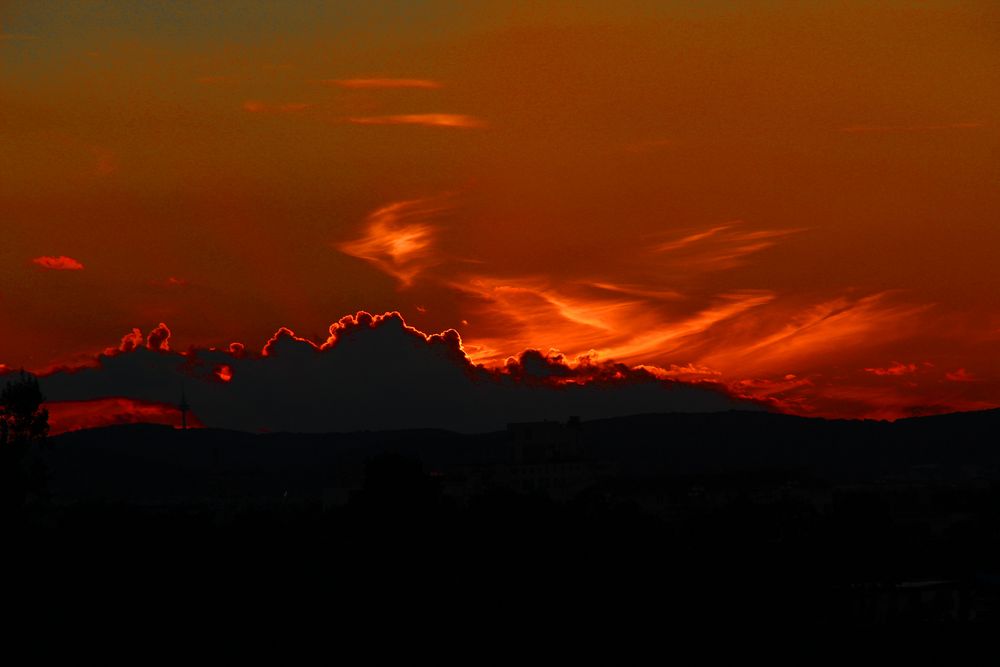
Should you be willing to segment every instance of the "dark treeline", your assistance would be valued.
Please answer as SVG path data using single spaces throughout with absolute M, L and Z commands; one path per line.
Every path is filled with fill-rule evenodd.
M 127 426 L 65 434 L 36 447 L 31 455 L 47 478 L 8 519 L 28 573 L 18 584 L 41 595 L 87 601 L 95 596 L 175 602 L 209 591 L 221 606 L 302 600 L 343 608 L 418 608 L 428 600 L 452 610 L 508 610 L 522 618 L 558 615 L 584 619 L 638 615 L 650 623 L 821 628 L 923 623 L 996 622 L 1000 568 L 1000 455 L 994 443 L 1000 412 L 973 413 L 887 423 L 809 420 L 770 414 L 733 412 L 711 415 L 651 415 L 601 421 L 512 425 L 506 432 L 478 435 L 431 431 L 315 435 L 265 434 Z

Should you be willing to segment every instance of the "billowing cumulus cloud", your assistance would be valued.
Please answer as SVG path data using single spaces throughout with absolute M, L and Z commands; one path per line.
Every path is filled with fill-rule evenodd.
M 106 355 L 114 354 L 115 350 L 122 352 L 130 352 L 138 347 L 142 346 L 144 342 L 144 338 L 142 332 L 139 328 L 133 328 L 132 331 L 123 336 L 119 345 L 117 348 L 108 348 L 105 352 Z
M 71 257 L 65 256 L 42 256 L 33 259 L 32 262 L 43 268 L 53 270 L 81 270 L 85 267 L 81 262 Z
M 1000 243 L 996 121 L 1000 87 L 997 42 L 982 26 L 995 25 L 999 3 L 898 3 L 784 3 L 759 12 L 733 12 L 724 2 L 693 11 L 684 3 L 527 3 L 517 11 L 477 10 L 447 17 L 421 11 L 387 29 L 384 12 L 295 11 L 294 26 L 246 3 L 239 11 L 262 30 L 251 36 L 213 9 L 182 11 L 200 38 L 180 29 L 163 36 L 156 3 L 136 3 L 125 19 L 95 7 L 55 30 L 45 3 L 24 3 L 0 33 L 41 35 L 38 41 L 0 44 L 8 60 L 0 70 L 0 88 L 19 91 L 4 107 L 6 170 L 0 184 L 7 235 L 0 270 L 0 318 L 0 362 L 41 371 L 112 345 L 135 323 L 144 331 L 124 343 L 138 359 L 149 353 L 146 333 L 161 320 L 177 329 L 170 352 L 246 340 L 240 359 L 259 362 L 262 343 L 282 324 L 299 334 L 278 337 L 269 364 L 289 342 L 328 355 L 317 332 L 332 316 L 362 308 L 399 309 L 427 332 L 457 327 L 470 360 L 527 384 L 580 381 L 581 366 L 640 368 L 656 378 L 719 382 L 738 394 L 766 399 L 792 413 L 841 417 L 893 417 L 1000 402 L 1000 335 L 995 249 Z M 238 388 L 244 369 L 226 353 L 204 367 L 206 381 Z M 37 255 L 84 252 L 85 271 L 56 273 L 30 262 Z M 164 281 L 170 274 L 192 281 L 189 287 Z M 446 203 L 427 197 L 457 191 Z M 87 36 L 106 35 L 99 48 Z
M 169 350 L 169 341 L 171 333 L 166 324 L 161 323 L 151 331 L 147 338 L 147 346 L 150 350 L 159 351 L 165 351 Z
M 650 373 L 618 365 L 572 364 L 557 354 L 528 351 L 498 370 L 475 365 L 465 354 L 460 336 L 453 329 L 429 336 L 407 325 L 398 313 L 372 315 L 362 312 L 334 323 L 325 342 L 307 341 L 284 328 L 268 341 L 265 354 L 239 354 L 229 350 L 195 349 L 183 355 L 149 346 L 101 356 L 94 367 L 52 373 L 40 379 L 44 393 L 57 405 L 73 400 L 72 416 L 79 423 L 86 423 L 82 401 L 132 400 L 152 414 L 164 405 L 177 404 L 183 389 L 194 415 L 206 426 L 251 430 L 318 432 L 433 427 L 470 431 L 500 429 L 509 421 L 564 419 L 570 415 L 594 418 L 643 412 L 714 411 L 736 408 L 758 409 L 756 405 L 735 400 L 714 385 L 695 386 L 657 379 Z
M 362 238 L 339 245 L 339 250 L 366 260 L 407 287 L 458 303 L 475 326 L 464 325 L 465 352 L 472 361 L 532 383 L 536 378 L 606 378 L 608 368 L 629 370 L 619 380 L 640 371 L 654 378 L 720 384 L 736 396 L 763 401 L 786 412 L 811 416 L 895 418 L 940 411 L 991 407 L 988 387 L 957 392 L 957 375 L 949 378 L 930 361 L 885 364 L 886 356 L 927 352 L 906 352 L 912 340 L 931 320 L 944 322 L 932 304 L 915 302 L 899 291 L 864 293 L 851 290 L 836 294 L 788 294 L 772 288 L 718 289 L 719 274 L 733 274 L 774 247 L 807 233 L 804 228 L 768 229 L 737 220 L 656 236 L 619 259 L 610 247 L 598 268 L 582 264 L 577 279 L 559 280 L 543 274 L 499 275 L 486 262 L 453 260 L 439 247 L 451 226 L 439 218 L 444 205 L 430 199 L 391 203 L 369 215 Z M 521 353 L 525 349 L 551 350 L 546 352 Z

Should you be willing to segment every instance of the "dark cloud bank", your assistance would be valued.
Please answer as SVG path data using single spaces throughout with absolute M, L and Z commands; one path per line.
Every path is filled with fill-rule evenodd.
M 755 405 L 733 399 L 717 387 L 661 381 L 643 371 L 612 363 L 567 364 L 560 356 L 527 351 L 498 371 L 476 366 L 464 354 L 458 333 L 453 330 L 428 336 L 406 325 L 398 312 L 375 316 L 362 312 L 331 325 L 329 339 L 321 345 L 298 338 L 286 328 L 279 331 L 258 355 L 235 343 L 229 350 L 194 349 L 184 353 L 169 350 L 169 329 L 160 324 L 143 344 L 138 330 L 124 337 L 121 348 L 101 354 L 95 367 L 61 370 L 40 379 L 49 401 L 77 401 L 116 397 L 177 404 L 183 388 L 193 413 L 205 426 L 252 431 L 324 432 L 432 427 L 472 432 L 502 428 L 507 422 L 558 419 L 574 415 L 587 419 L 655 412 L 708 412 L 735 409 L 760 409 Z

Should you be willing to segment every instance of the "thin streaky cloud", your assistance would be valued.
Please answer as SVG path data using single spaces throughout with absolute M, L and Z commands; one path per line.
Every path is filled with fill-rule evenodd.
M 33 259 L 32 262 L 37 265 L 50 270 L 82 270 L 84 267 L 81 262 L 73 258 L 65 256 L 42 256 Z
M 334 79 L 322 80 L 323 84 L 349 89 L 397 89 L 401 88 L 418 89 L 438 89 L 443 87 L 443 83 L 436 81 L 424 79 L 394 78 L 356 78 L 352 79 Z
M 482 120 L 472 116 L 457 114 L 447 114 L 434 113 L 430 114 L 416 114 L 352 117 L 347 119 L 351 124 L 368 125 L 415 125 L 441 127 L 472 128 L 478 128 L 485 127 L 486 123 Z
M 725 224 L 709 228 L 708 230 L 695 233 L 670 242 L 660 244 L 653 249 L 658 252 L 667 252 L 680 249 L 691 245 L 698 242 L 712 237 L 731 228 L 733 224 Z
M 955 382 L 973 382 L 978 379 L 964 368 L 959 368 L 955 371 L 946 373 L 945 378 L 950 381 Z

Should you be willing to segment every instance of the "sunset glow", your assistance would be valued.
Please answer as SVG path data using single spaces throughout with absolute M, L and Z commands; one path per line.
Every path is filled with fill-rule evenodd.
M 22 367 L 45 375 L 158 352 L 219 392 L 242 385 L 241 360 L 266 358 L 284 340 L 323 352 L 360 329 L 372 329 L 393 310 L 425 340 L 496 376 L 522 377 L 525 362 L 558 366 L 548 383 L 628 380 L 632 374 L 713 387 L 784 412 L 812 416 L 884 419 L 1000 406 L 1000 159 L 1000 3 L 983 1 L 793 3 L 682 2 L 433 2 L 418 5 L 366 3 L 100 3 L 7 2 L 0 7 L 0 230 L 0 374 Z M 170 384 L 161 400 L 119 395 L 51 404 L 57 430 L 130 421 L 177 422 Z
M 132 423 L 152 423 L 170 425 L 179 428 L 181 424 L 180 415 L 175 405 L 124 398 L 107 398 L 83 401 L 71 401 L 51 402 L 47 404 L 50 423 L 50 434 L 55 435 L 76 430 Z M 197 420 L 188 415 L 188 427 L 196 427 L 201 426 Z

